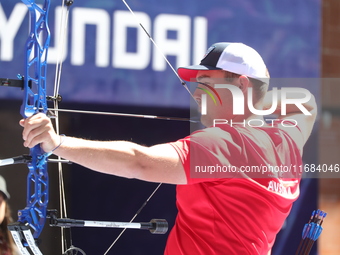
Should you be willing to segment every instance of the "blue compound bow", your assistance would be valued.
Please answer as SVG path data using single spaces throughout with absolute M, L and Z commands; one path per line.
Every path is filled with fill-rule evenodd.
M 27 190 L 26 207 L 18 212 L 18 222 L 10 224 L 9 228 L 16 244 L 21 254 L 28 255 L 32 253 L 36 255 L 43 255 L 35 243 L 43 229 L 47 217 L 51 217 L 50 225 L 66 227 L 86 225 L 88 221 L 65 219 L 57 219 L 53 210 L 48 212 L 47 208 L 49 197 L 49 183 L 47 167 L 48 157 L 52 154 L 43 152 L 39 144 L 30 150 L 30 154 L 16 157 L 8 159 L 0 160 L 0 166 L 12 164 L 24 163 L 28 165 L 29 172 L 27 178 Z M 19 80 L 7 79 L 0 78 L 0 86 L 8 86 L 19 87 L 24 90 L 24 97 L 20 112 L 23 117 L 26 118 L 38 113 L 48 114 L 47 98 L 52 99 L 55 103 L 60 100 L 56 92 L 53 97 L 47 97 L 46 90 L 47 58 L 47 54 L 50 41 L 50 33 L 48 25 L 48 16 L 50 5 L 50 0 L 44 0 L 42 6 L 37 4 L 35 0 L 21 0 L 28 8 L 30 16 L 30 22 L 29 35 L 27 39 L 25 48 L 26 52 L 25 69 L 25 73 L 23 77 L 19 76 Z M 105 223 L 111 227 L 125 228 L 112 244 L 105 254 L 107 253 L 119 238 L 126 228 L 132 228 L 149 229 L 151 233 L 162 234 L 167 231 L 167 224 L 165 220 L 153 220 L 148 223 L 131 223 L 134 219 L 161 185 L 160 183 L 150 196 L 134 216 L 129 223 L 113 222 Z M 113 113 L 111 115 L 162 119 L 173 120 L 183 120 L 188 121 L 188 119 L 153 116 L 148 116 L 132 114 L 121 114 Z M 182 84 L 192 96 L 185 83 L 180 78 L 163 53 L 162 55 L 180 80 Z M 64 254 L 73 251 L 79 252 L 85 254 L 82 250 L 72 246 Z M 69 6 L 73 4 L 73 0 L 65 0 L 65 5 Z M 129 10 L 135 16 L 131 9 L 124 0 L 122 0 Z M 152 38 L 148 35 L 154 45 L 158 48 Z M 146 32 L 142 24 L 138 22 L 144 31 Z M 57 113 L 59 109 L 54 109 Z M 31 251 L 29 253 L 28 246 Z
M 40 112 L 47 114 L 46 84 L 47 62 L 47 53 L 50 41 L 50 33 L 48 25 L 48 13 L 50 5 L 50 0 L 45 0 L 42 7 L 38 6 L 34 0 L 21 0 L 28 8 L 30 15 L 30 24 L 29 33 L 25 47 L 26 52 L 25 63 L 25 72 L 24 77 L 20 77 L 23 83 L 24 95 L 20 112 L 24 119 Z M 34 242 L 40 235 L 45 223 L 46 219 L 47 206 L 49 198 L 48 196 L 49 184 L 47 166 L 47 160 L 48 154 L 43 152 L 39 145 L 30 149 L 30 155 L 18 157 L 13 159 L 14 163 L 19 163 L 23 161 L 28 164 L 27 188 L 26 207 L 18 212 L 18 222 L 8 226 L 19 249 L 22 254 L 29 254 L 27 248 L 28 245 L 34 254 L 42 254 Z M 33 237 L 29 228 L 33 230 Z

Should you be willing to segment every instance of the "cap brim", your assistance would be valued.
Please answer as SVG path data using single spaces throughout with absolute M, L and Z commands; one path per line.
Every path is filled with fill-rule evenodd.
M 2 193 L 5 198 L 6 199 L 10 199 L 10 194 L 6 191 L 4 191 L 0 190 L 1 194 Z
M 191 65 L 193 66 L 183 67 L 179 67 L 177 71 L 179 76 L 184 80 L 187 81 L 192 82 L 196 81 L 197 73 L 200 71 L 219 70 L 223 70 L 220 68 L 204 65 Z

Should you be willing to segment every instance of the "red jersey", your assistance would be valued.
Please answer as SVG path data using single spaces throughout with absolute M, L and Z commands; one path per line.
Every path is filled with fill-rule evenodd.
M 212 127 L 195 132 L 189 136 L 171 144 L 178 152 L 186 173 L 188 185 L 177 185 L 177 203 L 178 213 L 175 224 L 169 236 L 165 251 L 166 255 L 194 255 L 256 254 L 267 255 L 271 249 L 276 237 L 291 209 L 293 202 L 298 198 L 300 174 L 296 171 L 302 163 L 300 151 L 295 143 L 287 133 L 276 127 L 249 128 L 241 127 L 232 127 L 228 125 L 222 125 L 218 127 Z

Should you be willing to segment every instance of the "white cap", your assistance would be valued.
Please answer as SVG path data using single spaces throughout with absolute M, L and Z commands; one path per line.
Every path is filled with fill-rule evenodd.
M 266 83 L 269 83 L 269 75 L 265 64 L 262 58 L 257 51 L 250 47 L 242 43 L 234 43 L 222 42 L 213 44 L 207 51 L 199 65 L 194 65 L 186 67 L 178 67 L 178 73 L 181 78 L 187 81 L 194 81 L 196 78 L 197 72 L 201 70 L 223 70 L 234 73 L 248 76 L 248 77 L 260 80 Z
M 10 195 L 7 190 L 7 187 L 5 179 L 1 176 L 0 177 L 0 191 L 4 194 L 6 199 L 9 199 L 10 197 Z

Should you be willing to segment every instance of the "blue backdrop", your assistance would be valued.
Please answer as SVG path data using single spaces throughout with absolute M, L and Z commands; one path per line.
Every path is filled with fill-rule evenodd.
M 208 1 L 189 0 L 184 2 L 179 0 L 136 0 L 130 2 L 132 9 L 138 13 L 138 18 L 143 24 L 175 67 L 199 62 L 209 44 L 221 41 L 242 42 L 255 48 L 264 58 L 272 77 L 317 77 L 319 73 L 320 19 L 320 0 L 305 1 L 301 0 L 272 1 L 268 0 L 254 1 L 249 0 L 233 1 L 212 0 Z M 182 89 L 179 81 L 162 59 L 161 54 L 153 47 L 145 34 L 139 28 L 133 17 L 121 1 L 95 0 L 76 1 L 70 12 L 70 20 L 62 76 L 61 93 L 65 101 L 116 104 L 188 107 L 188 99 L 186 91 Z M 2 1 L 0 7 L 1 20 L 7 20 L 5 25 L 0 26 L 0 63 L 1 77 L 14 77 L 23 70 L 24 43 L 27 35 L 28 17 L 26 7 L 17 1 Z M 55 26 L 58 15 L 56 3 L 52 3 L 49 20 L 52 37 L 49 61 L 49 84 L 53 84 L 56 58 L 55 48 L 58 31 Z M 20 97 L 20 93 L 15 90 L 1 90 L 0 98 Z M 12 37 L 4 28 L 12 27 Z
M 246 0 L 231 1 L 213 0 L 206 1 L 188 0 L 184 2 L 179 0 L 130 0 L 129 3 L 139 19 L 175 67 L 199 62 L 209 45 L 219 41 L 242 42 L 255 48 L 264 58 L 272 77 L 281 78 L 312 78 L 319 77 L 320 69 L 320 0 L 287 0 L 283 1 L 261 0 L 256 1 Z M 98 105 L 120 105 L 122 112 L 126 109 L 135 111 L 140 107 L 151 107 L 159 109 L 189 108 L 189 94 L 182 88 L 178 79 L 165 63 L 160 54 L 152 45 L 146 35 L 141 33 L 132 16 L 121 1 L 117 0 L 77 0 L 71 9 L 60 93 L 67 104 L 72 107 L 84 106 L 101 110 L 105 108 Z M 17 73 L 23 73 L 24 45 L 27 35 L 28 17 L 26 7 L 18 1 L 0 1 L 0 78 L 15 78 Z M 278 238 L 273 255 L 293 254 L 300 239 L 300 233 L 311 212 L 316 206 L 317 197 L 316 180 L 308 178 L 302 182 L 302 194 Z M 73 205 L 72 211 L 77 215 L 77 206 L 87 201 L 110 202 L 103 208 L 98 208 L 104 215 L 105 220 L 110 220 L 112 215 L 105 215 L 109 203 L 116 210 L 116 201 L 93 192 L 93 187 L 103 195 L 114 181 L 112 177 L 99 177 L 96 173 L 85 172 L 75 167 L 72 181 Z M 73 133 L 77 135 L 84 133 L 84 137 L 99 138 L 115 130 L 116 139 L 130 139 L 122 136 L 128 127 L 140 127 L 141 123 L 110 127 L 106 127 L 97 120 L 72 117 Z M 52 93 L 56 52 L 58 8 L 56 3 L 52 3 L 50 14 L 50 25 L 52 36 L 48 73 L 49 92 Z M 94 233 L 75 230 L 79 246 L 86 245 L 88 254 L 97 254 L 98 242 Z M 317 158 L 317 129 L 308 143 L 304 158 L 305 162 L 315 162 Z M 152 133 L 148 133 L 143 129 L 135 137 L 145 136 L 145 141 L 161 142 L 166 133 L 154 134 L 162 128 L 152 121 Z M 0 99 L 21 99 L 22 95 L 16 88 L 0 88 Z M 142 249 L 136 248 L 129 253 L 127 249 L 132 240 L 144 241 L 145 235 L 122 242 L 122 254 L 145 254 Z M 157 239 L 159 248 L 147 254 L 159 254 L 164 246 L 164 239 Z M 164 215 L 172 221 L 176 212 L 172 206 Z M 95 218 L 94 213 L 78 212 L 79 217 Z M 80 174 L 83 182 L 93 181 L 81 188 L 77 187 Z M 104 129 L 91 136 L 93 129 L 87 134 L 87 127 Z M 316 82 L 310 89 L 318 97 L 318 87 Z M 180 138 L 175 135 L 176 127 L 172 127 L 173 135 L 172 139 Z M 164 197 L 174 204 L 174 198 L 168 198 L 165 191 Z M 128 184 L 119 180 L 121 187 Z M 167 111 L 157 110 L 157 115 Z M 173 190 L 168 190 L 169 194 L 173 195 Z M 119 214 L 116 219 L 121 219 Z M 131 185 L 137 185 L 134 181 Z

